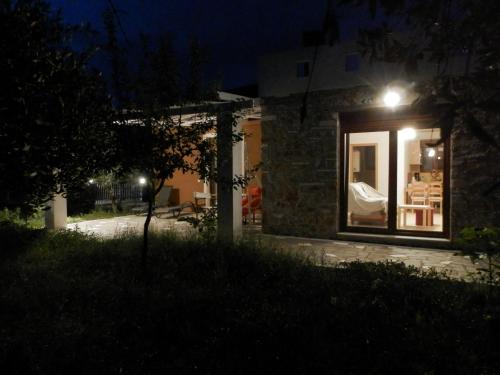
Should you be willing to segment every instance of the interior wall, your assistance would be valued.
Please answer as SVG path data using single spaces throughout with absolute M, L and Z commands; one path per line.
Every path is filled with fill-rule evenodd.
M 388 197 L 389 167 L 389 132 L 382 132 L 351 133 L 349 136 L 350 140 L 350 145 L 363 144 L 377 144 L 377 186 L 374 188 L 387 197 Z

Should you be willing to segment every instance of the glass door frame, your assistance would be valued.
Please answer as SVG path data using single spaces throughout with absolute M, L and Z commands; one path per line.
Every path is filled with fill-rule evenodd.
M 407 107 L 394 112 L 383 108 L 372 109 L 355 112 L 345 112 L 339 114 L 340 129 L 339 134 L 339 154 L 340 158 L 339 171 L 339 230 L 344 232 L 397 235 L 419 237 L 426 237 L 449 238 L 450 232 L 450 138 L 446 138 L 444 143 L 443 200 L 441 209 L 442 213 L 442 231 L 405 230 L 397 228 L 397 189 L 398 131 L 409 126 L 415 129 L 421 129 L 440 128 L 443 135 L 442 127 L 429 115 L 423 115 Z M 379 228 L 347 225 L 347 200 L 349 168 L 349 133 L 379 132 L 382 131 L 389 131 L 389 177 L 388 206 L 387 213 L 388 217 L 387 228 Z

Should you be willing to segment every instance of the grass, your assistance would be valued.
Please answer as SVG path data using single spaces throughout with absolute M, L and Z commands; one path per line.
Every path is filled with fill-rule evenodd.
M 104 240 L 76 232 L 48 232 L 4 224 L 0 228 L 0 238 L 2 242 L 0 292 L 0 372 L 6 373 L 63 374 L 113 373 L 130 374 L 197 374 L 245 374 L 274 373 L 299 374 L 495 374 L 500 372 L 498 341 L 500 330 L 499 294 L 488 295 L 481 286 L 454 281 L 398 264 L 353 263 L 334 267 L 315 267 L 308 258 L 252 243 L 233 245 L 189 239 L 180 239 L 170 234 L 152 236 L 148 278 L 141 278 L 138 267 L 141 238 L 133 236 Z
M 22 216 L 20 210 L 10 210 L 6 208 L 0 210 L 0 222 L 9 222 L 15 224 L 19 226 L 24 226 L 33 229 L 40 229 L 45 226 L 44 219 L 44 211 L 40 209 L 35 212 L 32 216 L 26 218 Z

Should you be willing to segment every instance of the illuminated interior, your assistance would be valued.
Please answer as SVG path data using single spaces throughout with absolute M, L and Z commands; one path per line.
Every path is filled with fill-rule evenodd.
M 396 204 L 392 214 L 396 216 L 396 230 L 407 231 L 443 232 L 443 207 L 444 197 L 443 192 L 444 170 L 444 146 L 436 144 L 440 137 L 440 128 L 416 129 L 409 125 L 397 131 L 397 153 L 397 161 L 394 175 L 390 179 L 390 131 L 358 132 L 348 133 L 346 152 L 347 164 L 346 177 L 347 181 L 346 188 L 347 205 L 346 210 L 347 227 L 362 227 L 387 229 L 389 221 L 389 191 L 396 192 L 394 200 Z

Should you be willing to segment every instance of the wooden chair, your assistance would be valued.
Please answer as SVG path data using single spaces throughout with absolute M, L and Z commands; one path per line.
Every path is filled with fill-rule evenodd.
M 193 196 L 194 206 L 197 214 L 202 212 L 210 209 L 213 208 L 211 204 L 212 202 L 213 196 L 211 193 L 197 192 L 193 192 Z
M 442 193 L 442 184 L 440 183 L 431 183 L 429 187 L 428 195 L 428 199 L 429 205 L 430 205 L 434 207 L 437 202 L 439 205 L 439 213 L 441 213 L 442 209 L 443 194 Z
M 409 189 L 411 205 L 425 205 L 427 204 L 428 194 L 428 189 L 427 184 L 423 183 L 413 183 L 411 187 Z

